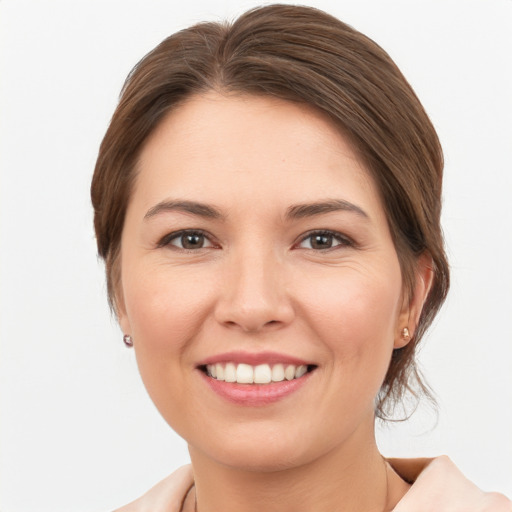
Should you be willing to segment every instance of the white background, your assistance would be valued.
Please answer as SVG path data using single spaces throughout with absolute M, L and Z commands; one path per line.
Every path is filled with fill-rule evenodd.
M 134 353 L 123 348 L 120 332 L 107 308 L 102 265 L 97 261 L 88 188 L 98 148 L 127 72 L 148 51 L 169 34 L 194 22 L 232 17 L 257 4 L 253 1 L 189 0 L 181 2 L 149 0 L 100 1 L 0 0 L 1 195 L 0 200 L 1 301 L 0 308 L 0 511 L 5 512 L 105 512 L 132 500 L 187 459 L 186 448 L 159 416 L 143 389 L 134 361 Z M 422 409 L 410 422 L 378 431 L 380 444 L 385 455 L 406 456 L 449 454 L 468 477 L 482 487 L 512 495 L 512 99 L 512 0 L 432 0 L 428 1 L 354 0 L 312 0 L 310 4 L 327 10 L 373 38 L 389 52 L 414 87 L 437 128 L 445 150 L 446 168 L 443 221 L 454 278 L 450 298 L 425 342 L 421 356 L 422 366 L 440 400 L 439 418 Z

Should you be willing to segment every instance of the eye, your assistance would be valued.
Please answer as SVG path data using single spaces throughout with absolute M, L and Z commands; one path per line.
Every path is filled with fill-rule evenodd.
M 158 243 L 158 247 L 171 246 L 174 248 L 190 251 L 199 249 L 215 247 L 206 234 L 200 230 L 184 230 L 172 233 L 167 235 Z
M 338 233 L 330 231 L 315 231 L 307 234 L 299 243 L 298 247 L 313 250 L 326 250 L 338 247 L 339 246 L 352 246 L 353 244 L 350 239 Z

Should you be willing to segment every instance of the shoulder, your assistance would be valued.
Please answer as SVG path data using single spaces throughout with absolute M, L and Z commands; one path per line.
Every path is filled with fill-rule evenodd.
M 411 488 L 392 512 L 440 512 L 444 511 L 457 512 L 512 512 L 512 502 L 501 494 L 484 492 L 479 489 L 476 485 L 469 481 L 447 456 L 442 456 L 432 459 L 389 459 L 390 464 L 401 477 L 414 482 Z
M 445 456 L 429 459 L 392 459 L 388 460 L 395 471 L 403 478 L 414 483 L 402 500 L 398 503 L 392 512 L 512 512 L 512 502 L 501 494 L 483 492 L 465 477 L 450 459 Z M 193 483 L 193 474 L 191 466 L 187 465 L 180 468 L 156 485 L 140 498 L 129 504 L 116 510 L 115 512 L 180 512 L 184 500 Z
M 184 500 L 188 491 L 193 484 L 193 473 L 190 465 L 186 465 L 181 467 L 163 480 L 157 484 L 141 497 L 127 505 L 115 510 L 114 512 L 158 512 L 162 511 L 169 512 L 180 512 Z

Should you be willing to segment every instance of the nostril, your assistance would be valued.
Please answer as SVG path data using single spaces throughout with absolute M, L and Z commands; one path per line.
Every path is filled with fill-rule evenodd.
M 290 302 L 283 292 L 279 286 L 269 286 L 269 290 L 259 290 L 263 285 L 261 279 L 257 281 L 258 275 L 250 278 L 255 282 L 245 285 L 238 280 L 236 292 L 226 294 L 219 298 L 215 307 L 215 319 L 226 328 L 238 328 L 244 331 L 252 333 L 280 328 L 291 323 L 294 317 L 294 310 Z
M 264 332 L 268 330 L 272 330 L 284 325 L 281 321 L 277 320 L 263 321 L 265 322 L 249 321 L 247 320 L 238 322 L 236 321 L 231 320 L 223 322 L 225 326 L 231 328 L 239 328 L 247 333 L 255 333 Z

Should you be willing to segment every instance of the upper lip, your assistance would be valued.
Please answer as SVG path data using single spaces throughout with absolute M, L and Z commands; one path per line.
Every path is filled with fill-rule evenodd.
M 241 351 L 231 351 L 233 352 L 220 353 L 207 358 L 198 363 L 198 367 L 220 363 L 232 362 L 236 364 L 247 364 L 252 366 L 256 366 L 262 364 L 287 364 L 299 366 L 302 365 L 310 365 L 315 364 L 310 361 L 307 361 L 297 357 L 279 353 L 266 351 L 264 352 L 253 353 Z

